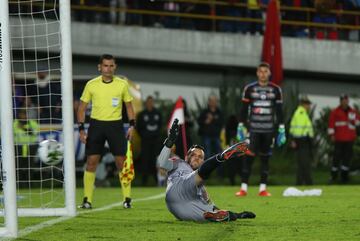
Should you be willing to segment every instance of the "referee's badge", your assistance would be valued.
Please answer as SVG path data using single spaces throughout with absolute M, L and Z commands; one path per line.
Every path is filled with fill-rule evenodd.
M 112 100 L 112 105 L 113 107 L 117 107 L 119 104 L 119 98 L 113 97 Z

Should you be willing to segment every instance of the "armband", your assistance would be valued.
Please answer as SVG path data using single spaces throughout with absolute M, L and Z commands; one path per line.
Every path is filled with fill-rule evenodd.
M 133 119 L 132 118 L 129 122 L 130 127 L 135 127 L 135 120 Z
M 84 124 L 85 123 L 82 122 L 78 123 L 78 127 L 79 131 L 81 131 L 85 130 Z

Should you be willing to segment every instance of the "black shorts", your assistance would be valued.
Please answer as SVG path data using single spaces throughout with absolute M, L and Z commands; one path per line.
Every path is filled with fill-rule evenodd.
M 268 156 L 272 155 L 272 150 L 274 142 L 274 133 L 255 133 L 251 132 L 250 135 L 250 147 L 249 145 L 250 150 L 256 154 L 263 156 Z
M 90 122 L 86 144 L 86 155 L 102 155 L 104 150 L 105 141 L 108 142 L 111 153 L 115 156 L 125 156 L 127 149 L 127 141 L 125 135 L 123 124 L 122 120 L 114 121 L 100 121 L 92 119 L 91 118 Z

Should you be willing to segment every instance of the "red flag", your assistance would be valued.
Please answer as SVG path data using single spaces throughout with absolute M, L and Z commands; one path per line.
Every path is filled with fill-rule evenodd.
M 169 131 L 173 122 L 176 118 L 179 120 L 179 125 L 181 126 L 182 136 L 183 146 L 184 154 L 188 153 L 187 152 L 186 132 L 185 129 L 185 122 L 184 107 L 183 100 L 181 96 L 179 96 L 175 104 L 174 109 L 170 117 L 170 119 L 168 123 L 168 131 Z M 179 148 L 181 147 L 176 147 Z
M 170 129 L 173 122 L 176 117 L 179 121 L 179 125 L 180 125 L 184 124 L 185 120 L 184 113 L 184 109 L 182 97 L 180 95 L 177 100 L 176 102 L 168 123 L 168 130 Z
M 270 80 L 276 84 L 280 85 L 283 79 L 282 53 L 281 46 L 281 35 L 279 14 L 277 0 L 271 0 L 268 5 L 266 17 L 265 31 L 264 36 L 263 42 L 262 57 L 262 61 L 269 63 L 271 67 L 272 76 Z

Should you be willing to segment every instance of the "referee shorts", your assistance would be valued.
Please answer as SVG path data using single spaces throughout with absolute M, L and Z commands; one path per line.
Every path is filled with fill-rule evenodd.
M 127 149 L 127 142 L 124 129 L 123 123 L 121 120 L 111 121 L 102 121 L 91 119 L 90 122 L 86 144 L 86 155 L 102 155 L 104 150 L 105 141 L 108 142 L 111 153 L 115 156 L 125 156 Z

